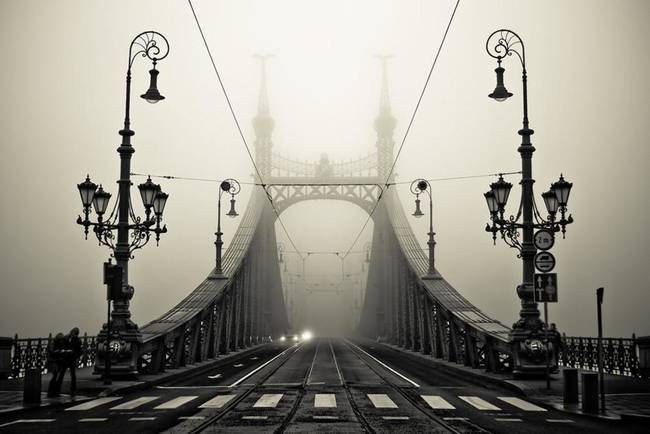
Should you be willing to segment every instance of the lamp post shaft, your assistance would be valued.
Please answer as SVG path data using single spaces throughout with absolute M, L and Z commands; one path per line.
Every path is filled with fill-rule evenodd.
M 217 224 L 216 240 L 215 242 L 216 250 L 216 254 L 215 275 L 223 275 L 222 262 L 222 249 L 223 243 L 222 239 L 221 222 L 221 199 L 222 193 L 220 190 L 218 201 Z
M 518 289 L 518 294 L 521 300 L 520 320 L 515 324 L 515 329 L 536 330 L 541 326 L 540 313 L 534 298 L 534 277 L 535 273 L 534 258 L 537 251 L 533 242 L 534 231 L 533 210 L 533 189 L 534 181 L 532 171 L 532 159 L 535 149 L 531 142 L 531 137 L 534 131 L 529 128 L 527 90 L 527 76 L 525 66 L 523 66 L 522 78 L 523 90 L 523 128 L 517 132 L 523 138 L 518 150 L 521 156 L 522 176 L 521 180 L 522 192 L 522 233 L 523 237 L 521 253 L 522 263 L 522 283 Z
M 429 199 L 430 197 L 429 206 L 429 218 L 430 222 L 429 233 L 428 247 L 429 253 L 428 270 L 427 274 L 431 276 L 435 274 L 435 237 L 434 239 L 435 234 L 433 230 L 433 220 L 432 197 L 431 192 L 429 192 Z

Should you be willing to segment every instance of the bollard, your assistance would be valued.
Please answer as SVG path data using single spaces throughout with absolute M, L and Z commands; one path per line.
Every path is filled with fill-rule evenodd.
M 564 404 L 576 404 L 579 402 L 578 377 L 578 370 L 575 368 L 564 368 L 563 371 L 564 389 L 563 396 L 564 400 Z
M 41 402 L 41 373 L 40 369 L 31 368 L 26 370 L 24 380 L 24 384 L 23 399 L 24 403 L 29 404 L 37 404 Z
M 586 413 L 597 413 L 599 409 L 598 382 L 598 373 L 592 372 L 582 373 L 582 411 Z

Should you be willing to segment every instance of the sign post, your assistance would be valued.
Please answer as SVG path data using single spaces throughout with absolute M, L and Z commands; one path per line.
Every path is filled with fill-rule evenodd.
M 601 287 L 596 290 L 597 298 L 597 310 L 598 332 L 598 360 L 599 382 L 599 388 L 601 404 L 601 412 L 604 413 L 605 411 L 605 397 L 604 384 L 603 361 L 602 328 L 602 310 L 601 308 L 603 300 L 604 292 L 604 288 Z
M 549 347 L 549 333 L 548 310 L 548 302 L 544 300 L 544 313 L 546 329 L 545 328 L 546 358 L 546 386 L 547 390 L 550 390 L 550 370 Z

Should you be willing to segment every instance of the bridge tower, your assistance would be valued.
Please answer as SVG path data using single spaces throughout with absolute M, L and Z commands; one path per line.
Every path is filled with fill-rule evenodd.
M 257 112 L 252 121 L 256 136 L 255 146 L 256 152 L 255 158 L 257 166 L 262 177 L 266 178 L 270 177 L 272 164 L 272 140 L 271 138 L 274 127 L 274 120 L 270 114 L 267 85 L 266 66 L 268 60 L 274 56 L 267 54 L 257 54 L 253 56 L 260 60 L 260 88 L 259 92 Z
M 381 62 L 382 72 L 382 79 L 379 106 L 379 112 L 374 123 L 374 127 L 377 133 L 377 165 L 378 175 L 382 183 L 390 181 L 386 179 L 391 169 L 394 158 L 394 143 L 393 134 L 397 121 L 392 115 L 388 85 L 387 66 L 387 61 L 394 56 L 391 55 L 376 55 Z

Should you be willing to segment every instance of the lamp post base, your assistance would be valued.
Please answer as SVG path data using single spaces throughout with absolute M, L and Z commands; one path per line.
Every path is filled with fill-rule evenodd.
M 115 379 L 131 379 L 137 376 L 138 372 L 138 360 L 139 348 L 142 343 L 142 336 L 136 325 L 135 328 L 126 330 L 111 330 L 110 347 L 111 360 L 110 367 L 110 378 Z M 104 327 L 97 336 L 97 352 L 93 374 L 104 376 L 106 364 L 106 328 Z
M 225 274 L 221 273 L 211 273 L 207 278 L 211 280 L 227 279 L 228 278 Z
M 513 375 L 517 378 L 527 377 L 530 378 L 544 378 L 547 371 L 545 335 L 543 330 L 531 330 L 519 328 L 512 330 L 509 337 L 513 358 Z M 549 350 L 548 358 L 550 362 L 549 367 L 550 372 L 554 372 L 558 369 L 555 354 L 555 347 L 549 342 L 548 352 Z
M 436 273 L 428 273 L 420 277 L 424 280 L 438 280 L 442 279 L 442 277 L 439 273 L 435 272 Z

